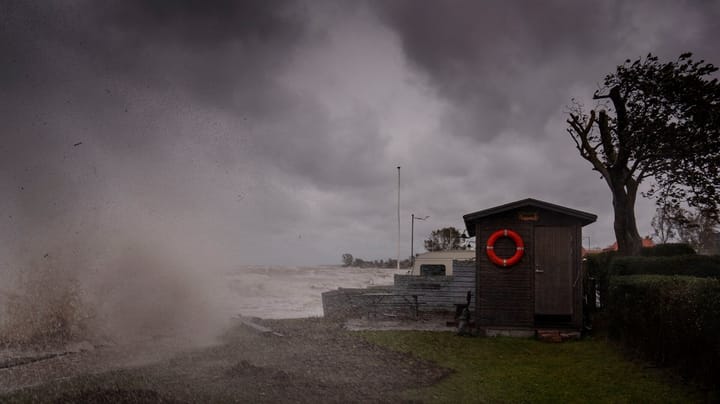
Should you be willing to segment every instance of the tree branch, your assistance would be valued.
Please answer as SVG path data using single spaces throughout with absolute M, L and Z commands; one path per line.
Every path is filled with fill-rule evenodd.
M 609 94 L 605 95 L 601 95 L 599 94 L 599 90 L 598 90 L 594 92 L 593 96 L 593 100 L 606 99 L 610 98 L 610 96 Z
M 609 174 L 608 169 L 597 156 L 596 150 L 597 146 L 593 147 L 590 143 L 589 139 L 589 135 L 596 120 L 595 112 L 591 111 L 587 123 L 583 123 L 577 115 L 570 113 L 571 118 L 566 121 L 572 127 L 574 133 L 568 129 L 580 152 L 581 156 L 591 163 L 596 170 L 599 171 L 604 178 L 609 182 Z

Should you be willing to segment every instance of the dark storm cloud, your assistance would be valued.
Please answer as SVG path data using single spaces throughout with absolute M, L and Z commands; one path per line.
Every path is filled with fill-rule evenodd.
M 3 116 L 0 147 L 0 178 L 4 194 L 16 196 L 3 201 L 5 227 L 29 234 L 59 218 L 88 217 L 87 205 L 98 204 L 98 195 L 109 181 L 133 182 L 133 177 L 145 171 L 145 179 L 171 175 L 173 166 L 158 164 L 172 158 L 174 144 L 185 142 L 205 145 L 187 159 L 212 160 L 231 166 L 241 157 L 227 155 L 238 151 L 238 141 L 251 135 L 241 122 L 278 119 L 295 106 L 279 103 L 287 91 L 275 82 L 275 76 L 286 68 L 296 46 L 304 39 L 304 10 L 294 1 L 174 1 L 56 2 L 9 1 L 0 3 L 0 111 Z M 217 122 L 192 121 L 195 112 L 214 109 L 222 112 Z M 174 205 L 183 203 L 169 196 L 164 203 Z
M 0 152 L 0 191 L 11 196 L 0 201 L 5 248 L 17 254 L 44 255 L 46 246 L 59 245 L 58 238 L 80 246 L 88 236 L 113 245 L 120 237 L 111 236 L 115 221 L 153 225 L 168 232 L 206 222 L 218 231 L 211 237 L 242 236 L 259 228 L 285 226 L 303 218 L 302 190 L 309 187 L 328 191 L 358 187 L 375 187 L 382 165 L 384 141 L 380 139 L 377 112 L 360 103 L 330 117 L 327 104 L 334 91 L 321 95 L 295 88 L 307 73 L 286 77 L 310 46 L 316 56 L 326 51 L 327 31 L 311 37 L 308 5 L 297 1 L 115 1 L 100 3 L 82 0 L 70 3 L 10 1 L 0 3 L 0 51 L 7 63 L 0 63 L 0 110 L 2 114 Z M 326 68 L 320 61 L 315 70 Z
M 291 90 L 280 79 L 310 40 L 307 36 L 309 13 L 305 4 L 294 1 L 118 1 L 100 4 L 92 1 L 81 1 L 70 5 L 62 3 L 48 5 L 24 2 L 6 3 L 3 21 L 2 53 L 11 56 L 11 63 L 0 67 L 0 80 L 10 96 L 5 99 L 8 114 L 30 119 L 45 111 L 76 118 L 72 125 L 86 128 L 79 134 L 77 128 L 64 128 L 63 133 L 74 132 L 80 138 L 91 138 L 116 154 L 158 155 L 166 145 L 183 135 L 169 126 L 186 109 L 215 108 L 237 122 L 221 136 L 244 142 L 253 157 L 262 162 L 275 161 L 274 165 L 325 186 L 366 184 L 377 177 L 356 169 L 379 156 L 371 150 L 377 137 L 373 113 L 359 113 L 367 122 L 356 119 L 364 140 L 343 145 L 332 139 L 334 131 L 348 131 L 329 121 L 323 106 L 319 105 L 312 94 L 302 94 Z M 207 157 L 232 163 L 235 149 L 222 142 L 212 145 L 218 131 L 209 123 L 192 137 L 207 140 Z M 27 107 L 19 107 L 11 98 L 21 99 Z
M 626 58 L 634 58 L 650 52 L 665 54 L 669 48 L 674 51 L 666 57 L 674 58 L 681 52 L 711 50 L 712 40 L 699 43 L 696 38 L 712 38 L 711 32 L 702 32 L 691 38 L 682 35 L 690 31 L 717 31 L 717 2 L 695 2 L 545 1 L 541 2 L 456 0 L 448 2 L 420 1 L 373 2 L 385 22 L 398 33 L 407 57 L 429 76 L 439 94 L 453 101 L 457 107 L 446 118 L 454 132 L 480 139 L 494 138 L 503 130 L 514 130 L 530 134 L 540 132 L 550 113 L 569 100 L 565 91 L 574 84 L 586 85 L 600 82 L 603 76 Z M 699 6 L 705 11 L 684 21 L 675 16 Z M 658 37 L 637 37 L 654 31 Z M 641 47 L 632 42 L 642 42 Z
M 495 137 L 504 129 L 538 132 L 550 110 L 555 110 L 559 91 L 565 87 L 561 84 L 579 72 L 564 66 L 560 69 L 548 71 L 546 66 L 567 63 L 579 66 L 605 56 L 621 33 L 612 30 L 606 35 L 597 35 L 609 26 L 615 26 L 621 18 L 609 2 L 597 2 L 591 9 L 579 2 L 457 1 L 449 2 L 400 2 L 382 2 L 382 12 L 388 24 L 398 31 L 408 58 L 429 75 L 441 95 L 455 101 L 460 107 L 451 118 L 455 130 L 473 137 L 484 139 Z
M 212 102 L 222 106 L 232 105 L 242 108 L 259 103 L 259 109 L 271 107 L 262 96 L 264 87 L 272 86 L 272 76 L 287 65 L 291 57 L 293 48 L 302 38 L 304 30 L 303 21 L 306 17 L 297 3 L 292 1 L 166 1 L 158 0 L 121 2 L 99 12 L 97 30 L 117 48 L 103 54 L 100 48 L 107 45 L 101 41 L 92 53 L 108 60 L 119 59 L 116 67 L 127 68 L 128 63 L 137 64 L 129 70 L 136 75 L 146 75 L 164 85 L 186 87 L 201 100 Z M 258 94 L 249 102 L 232 102 L 249 94 Z M 235 98 L 237 90 L 245 93 Z
M 172 127 L 173 122 L 194 109 L 213 108 L 227 114 L 225 118 L 235 122 L 218 133 L 215 122 L 207 122 L 191 136 L 206 144 L 207 157 L 230 163 L 239 158 L 228 144 L 238 139 L 292 171 L 308 175 L 324 173 L 314 152 L 330 155 L 327 126 L 324 111 L 309 100 L 288 91 L 278 80 L 294 58 L 297 47 L 304 41 L 306 11 L 300 3 L 290 1 L 120 1 L 100 4 L 88 0 L 71 4 L 61 3 L 6 2 L 2 4 L 0 50 L 10 63 L 0 64 L 0 77 L 3 96 L 0 105 L 5 115 L 15 117 L 4 123 L 4 146 L 13 153 L 1 163 L 9 173 L 21 168 L 24 156 L 41 149 L 56 152 L 63 143 L 85 139 L 85 145 L 101 144 L 114 155 L 151 156 L 161 160 L 164 147 L 184 136 Z M 49 120 L 48 115 L 63 116 L 64 128 L 56 120 Z M 29 140 L 26 131 L 33 125 L 40 125 Z M 51 165 L 54 159 L 47 159 L 45 165 Z M 218 136 L 228 138 L 217 142 Z
M 301 12 L 296 3 L 289 0 L 266 1 L 262 0 L 248 1 L 217 0 L 213 1 L 197 0 L 157 0 L 139 1 L 122 1 L 102 13 L 108 23 L 144 33 L 151 32 L 164 35 L 171 40 L 181 41 L 196 46 L 219 44 L 232 39 L 239 39 L 245 41 L 281 41 L 286 42 L 301 33 L 301 26 L 297 19 L 298 15 L 292 14 Z
M 259 109 L 270 106 L 263 94 L 272 91 L 272 75 L 286 66 L 294 46 L 301 40 L 303 32 L 302 10 L 292 1 L 208 1 L 120 1 L 100 4 L 95 2 L 81 1 L 70 5 L 23 2 L 11 2 L 3 5 L 1 51 L 10 60 L 1 69 L 4 88 L 21 87 L 25 95 L 43 96 L 55 90 L 87 86 L 90 79 L 105 80 L 107 94 L 113 94 L 113 84 L 129 84 L 144 88 L 183 89 L 204 101 L 227 107 L 243 107 L 260 104 Z M 253 100 L 244 103 L 243 96 Z M 242 100 L 232 104 L 234 97 Z
M 564 131 L 564 109 L 572 97 L 589 98 L 597 83 L 621 61 L 653 52 L 668 60 L 688 50 L 716 64 L 720 61 L 714 38 L 719 37 L 720 3 L 660 1 L 544 2 L 454 0 L 449 2 L 393 0 L 343 3 L 332 1 L 75 1 L 41 2 L 7 0 L 0 3 L 0 191 L 11 198 L 0 199 L 5 240 L 15 240 L 14 232 L 50 239 L 68 236 L 91 225 L 104 230 L 108 222 L 160 226 L 160 233 L 186 234 L 181 229 L 209 227 L 213 246 L 226 243 L 238 257 L 276 257 L 287 232 L 305 233 L 302 243 L 310 243 L 309 228 L 315 229 L 332 251 L 346 237 L 348 228 L 363 229 L 346 240 L 374 240 L 373 252 L 395 248 L 395 165 L 403 168 L 403 209 L 432 216 L 437 228 L 450 223 L 462 225 L 461 214 L 530 196 L 598 213 L 610 206 L 604 185 L 577 154 Z M 298 248 L 283 250 L 290 263 L 297 255 L 318 262 L 293 235 Z M 466 198 L 447 198 L 471 191 Z

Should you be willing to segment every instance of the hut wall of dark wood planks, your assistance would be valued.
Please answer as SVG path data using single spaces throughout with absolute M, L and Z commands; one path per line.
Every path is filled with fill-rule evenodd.
M 476 251 L 477 279 L 477 315 L 479 326 L 487 329 L 495 327 L 519 327 L 523 328 L 544 327 L 581 328 L 583 319 L 582 304 L 582 276 L 581 255 L 582 227 L 595 221 L 597 217 L 593 214 L 529 198 L 465 215 L 464 219 L 469 236 L 476 236 L 478 247 Z M 516 232 L 524 244 L 523 257 L 514 265 L 505 266 L 493 263 L 488 257 L 486 246 L 492 234 L 506 229 Z M 492 250 L 499 258 L 510 258 L 515 254 L 517 246 L 511 238 L 501 236 L 495 243 Z

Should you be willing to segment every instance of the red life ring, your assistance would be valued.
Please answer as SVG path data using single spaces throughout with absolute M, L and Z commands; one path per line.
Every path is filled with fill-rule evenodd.
M 505 267 L 512 266 L 518 263 L 524 254 L 524 243 L 519 234 L 511 230 L 504 229 L 494 232 L 488 239 L 486 249 L 487 255 L 490 261 L 499 266 Z M 501 237 L 508 237 L 512 239 L 516 246 L 516 253 L 511 257 L 506 259 L 498 257 L 494 251 L 495 242 Z

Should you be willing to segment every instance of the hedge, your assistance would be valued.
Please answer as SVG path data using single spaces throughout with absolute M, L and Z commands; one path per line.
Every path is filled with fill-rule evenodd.
M 655 274 L 660 275 L 682 275 L 700 277 L 720 277 L 720 256 L 690 255 L 682 256 L 631 257 L 615 257 L 609 264 L 608 270 L 610 277 L 621 275 Z
M 697 254 L 693 247 L 686 243 L 665 243 L 663 244 L 658 244 L 653 247 L 643 247 L 641 250 L 641 256 L 670 256 L 693 255 Z
M 601 306 L 605 306 L 607 299 L 609 282 L 612 275 L 651 274 L 674 275 L 679 274 L 706 277 L 720 277 L 720 258 L 713 256 L 712 258 L 696 255 L 694 250 L 690 245 L 682 243 L 668 243 L 666 244 L 659 244 L 652 248 L 646 247 L 642 249 L 640 257 L 619 257 L 617 251 L 608 251 L 596 254 L 591 254 L 586 257 L 586 276 L 593 279 L 593 281 L 586 280 L 586 289 L 591 295 L 595 289 L 599 292 Z M 629 260 L 617 264 L 619 268 L 611 268 L 616 260 Z M 594 298 L 589 308 L 594 310 Z
M 695 251 L 690 245 L 682 243 L 669 243 L 665 244 L 659 244 L 654 247 L 643 247 L 641 251 L 641 257 L 664 257 L 685 256 L 696 255 Z M 610 264 L 617 255 L 617 251 L 608 251 L 595 254 L 588 254 L 587 259 L 589 275 L 598 279 L 603 278 L 607 276 L 606 272 L 609 268 Z
M 677 367 L 682 373 L 716 389 L 720 388 L 717 376 L 720 372 L 720 279 L 681 276 L 634 275 L 632 276 L 614 276 L 610 282 L 608 308 L 608 333 L 610 337 L 618 340 L 628 347 L 643 354 L 647 358 L 659 364 Z

